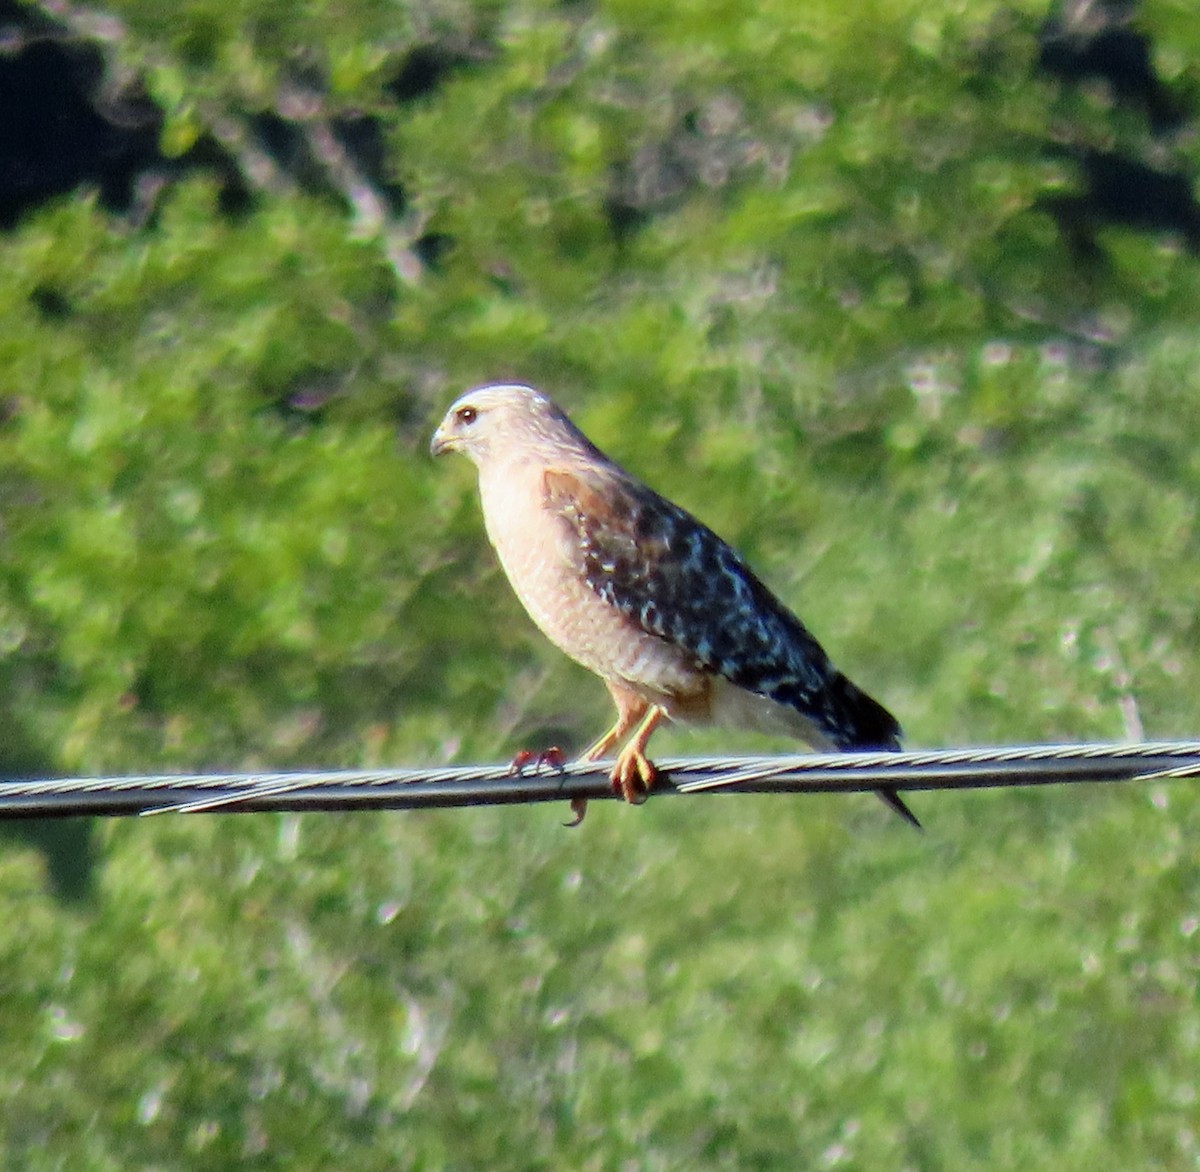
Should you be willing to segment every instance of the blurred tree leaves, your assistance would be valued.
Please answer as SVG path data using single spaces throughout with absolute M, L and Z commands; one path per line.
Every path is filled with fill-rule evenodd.
M 1194 194 L 1198 32 L 1188 4 L 1145 2 L 1133 23 L 1117 5 L 742 4 L 510 3 L 152 5 L 136 0 L 97 13 L 23 5 L 28 44 L 90 45 L 104 64 L 89 98 L 114 126 L 141 84 L 161 117 L 160 157 L 112 183 L 24 205 L 0 241 L 0 639 L 6 772 L 104 771 L 470 759 L 550 741 L 582 745 L 609 716 L 602 690 L 535 637 L 482 540 L 470 470 L 426 459 L 432 422 L 464 384 L 518 376 L 554 392 L 604 448 L 735 541 L 853 674 L 898 712 L 915 744 L 1196 735 L 1197 372 Z M 926 836 L 908 836 L 864 800 L 718 799 L 597 810 L 574 836 L 548 811 L 478 811 L 414 816 L 165 818 L 97 827 L 90 898 L 63 906 L 46 887 L 39 856 L 13 839 L 0 854 L 0 969 L 6 1049 L 0 1143 L 12 1167 L 848 1167 L 1121 1169 L 1194 1163 L 1198 874 L 1190 856 L 1200 810 L 1185 781 L 1132 789 L 925 797 Z M 1104 80 L 1103 41 L 1146 47 L 1151 89 Z M 733 749 L 753 742 L 711 733 L 664 736 L 663 749 Z

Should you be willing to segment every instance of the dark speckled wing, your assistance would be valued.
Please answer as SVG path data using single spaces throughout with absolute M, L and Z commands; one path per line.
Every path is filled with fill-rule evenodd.
M 701 667 L 743 688 L 793 708 L 815 723 L 839 749 L 899 748 L 899 726 L 893 717 L 833 667 L 823 649 L 799 620 L 763 585 L 728 545 L 689 514 L 610 465 L 596 475 L 556 470 L 546 472 L 547 504 L 567 521 L 577 541 L 582 570 L 591 589 L 641 628 L 685 650 Z

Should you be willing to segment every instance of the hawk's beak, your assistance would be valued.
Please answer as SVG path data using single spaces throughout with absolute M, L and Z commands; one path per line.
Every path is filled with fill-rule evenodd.
M 454 449 L 456 445 L 454 436 L 449 433 L 444 422 L 436 430 L 431 440 L 430 447 L 430 452 L 432 456 L 436 457 Z

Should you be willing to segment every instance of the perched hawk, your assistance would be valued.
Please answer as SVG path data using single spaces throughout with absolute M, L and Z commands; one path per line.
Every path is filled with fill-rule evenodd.
M 485 529 L 515 592 L 538 627 L 570 657 L 603 678 L 617 706 L 617 721 L 583 756 L 587 761 L 601 758 L 628 736 L 612 771 L 613 785 L 630 802 L 640 801 L 657 778 L 645 745 L 663 720 L 725 724 L 796 735 L 817 749 L 899 749 L 899 724 L 884 708 L 838 672 L 806 627 L 755 576 L 731 547 L 680 507 L 664 499 L 601 453 L 550 399 L 525 385 L 494 385 L 466 392 L 451 406 L 431 441 L 432 454 L 461 451 L 477 465 Z M 894 791 L 880 790 L 879 795 L 910 823 L 918 822 Z

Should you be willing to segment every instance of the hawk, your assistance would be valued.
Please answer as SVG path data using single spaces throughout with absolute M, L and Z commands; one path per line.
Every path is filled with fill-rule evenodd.
M 616 723 L 583 754 L 582 760 L 599 760 L 624 741 L 611 772 L 614 788 L 629 802 L 642 801 L 658 776 L 645 747 L 662 721 L 721 724 L 796 735 L 816 749 L 898 750 L 900 727 L 890 713 L 838 671 L 801 621 L 762 583 L 728 544 L 679 506 L 662 497 L 599 451 L 549 398 L 528 386 L 505 384 L 469 390 L 453 403 L 432 438 L 431 453 L 462 452 L 476 465 L 486 532 L 517 596 L 541 631 L 567 655 L 602 678 L 617 707 Z M 894 791 L 881 788 L 879 796 L 911 824 L 920 823 Z

